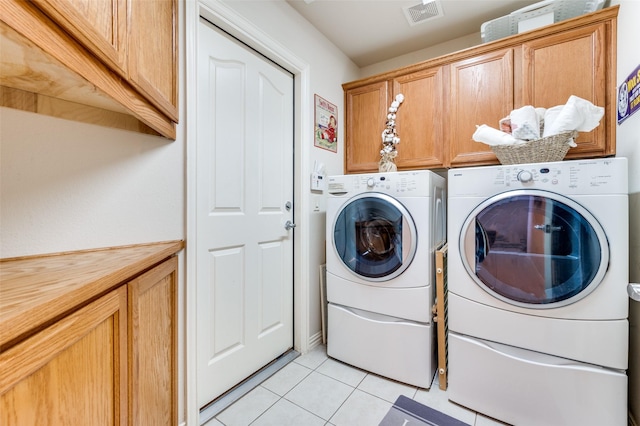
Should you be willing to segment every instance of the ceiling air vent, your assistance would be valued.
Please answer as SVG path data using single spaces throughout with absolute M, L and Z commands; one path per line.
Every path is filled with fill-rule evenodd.
M 442 8 L 439 0 L 428 1 L 426 0 L 414 6 L 407 7 L 403 9 L 408 21 L 411 26 L 425 22 L 428 20 L 438 18 L 443 16 Z

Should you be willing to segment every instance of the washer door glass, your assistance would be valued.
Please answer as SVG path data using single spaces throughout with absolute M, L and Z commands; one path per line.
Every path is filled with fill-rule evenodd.
M 504 193 L 487 200 L 475 209 L 464 224 L 460 238 L 463 262 L 468 272 L 480 286 L 496 297 L 511 304 L 536 308 L 551 308 L 570 304 L 586 296 L 597 287 L 606 272 L 609 260 L 609 249 L 605 234 L 600 224 L 589 212 L 577 203 L 557 194 L 543 191 L 523 190 Z
M 391 279 L 401 274 L 410 264 L 415 254 L 417 241 L 415 225 L 409 213 L 403 205 L 392 197 L 378 193 L 367 193 L 352 198 L 341 208 L 334 224 L 333 232 L 335 249 L 339 257 L 349 270 L 361 277 L 371 281 L 382 281 Z

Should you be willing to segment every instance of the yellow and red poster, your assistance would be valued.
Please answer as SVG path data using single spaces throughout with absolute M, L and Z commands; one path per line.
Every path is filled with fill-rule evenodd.
M 316 94 L 315 97 L 315 129 L 314 146 L 332 151 L 333 152 L 337 152 L 337 135 L 338 128 L 337 121 L 338 111 L 336 106 Z

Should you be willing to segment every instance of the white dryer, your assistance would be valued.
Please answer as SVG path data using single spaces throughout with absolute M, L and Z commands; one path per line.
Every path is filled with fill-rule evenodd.
M 628 277 L 628 184 L 626 158 L 617 158 L 453 169 L 448 173 L 449 241 L 448 267 L 449 339 L 449 398 L 453 401 L 498 419 L 517 425 L 567 424 L 585 425 L 626 424 L 628 345 L 628 303 L 626 292 Z
M 327 247 L 326 251 L 328 318 L 327 351 L 329 356 L 389 378 L 424 388 L 430 387 L 435 371 L 435 329 L 432 325 L 432 307 L 435 295 L 434 285 L 435 281 L 434 262 L 435 250 L 446 241 L 445 178 L 429 171 L 400 172 L 334 176 L 328 177 L 327 224 Z

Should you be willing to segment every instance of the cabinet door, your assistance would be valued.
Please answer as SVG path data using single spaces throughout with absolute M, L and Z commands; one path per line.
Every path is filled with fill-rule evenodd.
M 442 167 L 444 163 L 444 98 L 443 67 L 435 67 L 398 77 L 393 80 L 393 97 L 400 93 L 404 95 L 404 101 L 397 114 L 396 129 L 401 140 L 397 147 L 398 155 L 396 159 L 396 164 L 399 169 L 414 169 L 434 167 Z
M 129 54 L 129 77 L 131 82 L 154 103 L 157 107 L 174 121 L 178 122 L 178 96 L 177 83 L 178 79 L 177 30 L 177 0 L 159 0 L 149 1 L 131 0 L 130 5 Z
M 346 90 L 345 97 L 346 118 L 345 123 L 346 136 L 345 149 L 345 168 L 347 173 L 377 172 L 382 146 L 381 134 L 385 127 L 388 108 L 389 92 L 389 85 L 387 81 L 383 81 Z
M 75 0 L 34 0 L 35 4 L 48 15 L 57 22 L 94 54 L 110 65 L 113 69 L 122 75 L 126 76 L 127 42 L 126 38 L 127 20 L 126 0 L 103 0 L 97 1 Z
M 523 105 L 548 108 L 566 103 L 570 95 L 575 95 L 590 101 L 595 105 L 615 110 L 610 101 L 613 97 L 611 87 L 614 77 L 611 73 L 611 69 L 615 69 L 615 58 L 611 59 L 614 63 L 607 63 L 611 47 L 607 40 L 606 23 L 600 23 L 548 36 L 523 43 L 523 68 L 521 93 Z M 567 158 L 572 158 L 594 155 L 610 155 L 615 153 L 615 135 L 607 135 L 614 125 L 609 114 L 605 114 L 599 125 L 591 132 L 581 132 L 577 141 L 578 147 L 570 149 Z
M 494 164 L 498 161 L 488 145 L 473 141 L 472 137 L 477 125 L 485 124 L 497 128 L 500 119 L 509 115 L 513 108 L 513 49 L 504 49 L 456 62 L 450 65 L 451 91 L 450 128 L 449 126 L 450 166 L 459 166 L 481 164 Z
M 173 257 L 128 284 L 129 306 L 129 315 L 130 383 L 131 395 L 129 408 L 131 424 L 136 425 L 147 424 L 157 426 L 178 424 L 177 403 L 177 258 Z
M 7 426 L 14 425 L 127 425 L 127 341 L 126 316 L 127 298 L 126 289 L 122 287 L 93 302 L 0 354 L 0 424 Z

